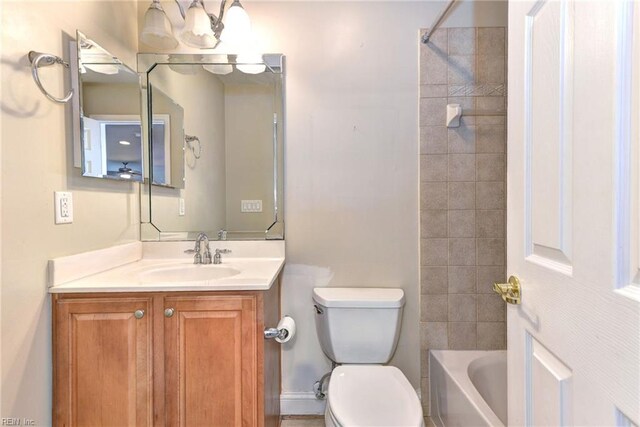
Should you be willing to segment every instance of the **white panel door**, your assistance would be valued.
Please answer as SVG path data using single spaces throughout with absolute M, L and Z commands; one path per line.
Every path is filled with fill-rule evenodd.
M 103 177 L 106 173 L 106 145 L 102 139 L 101 125 L 100 121 L 83 116 L 83 130 L 84 134 L 83 141 L 83 155 L 84 165 L 83 176 Z
M 508 274 L 519 276 L 522 286 L 522 304 L 508 306 L 508 332 L 509 426 L 640 426 L 640 216 L 638 205 L 640 194 L 640 76 L 640 1 L 579 1 L 543 0 L 509 2 L 508 217 Z

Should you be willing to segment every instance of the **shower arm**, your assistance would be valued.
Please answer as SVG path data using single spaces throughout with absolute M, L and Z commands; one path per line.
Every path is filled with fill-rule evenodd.
M 455 3 L 456 0 L 449 0 L 449 2 L 442 12 L 438 15 L 433 24 L 428 30 L 422 38 L 422 43 L 426 44 L 429 42 L 430 38 L 433 33 L 439 26 L 449 11 Z

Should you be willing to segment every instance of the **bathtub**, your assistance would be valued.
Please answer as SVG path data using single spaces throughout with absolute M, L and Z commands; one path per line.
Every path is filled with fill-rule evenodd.
M 507 370 L 506 351 L 466 351 L 434 350 L 430 352 L 429 367 L 431 410 L 431 419 L 437 427 L 474 427 L 478 426 L 503 427 L 507 425 Z

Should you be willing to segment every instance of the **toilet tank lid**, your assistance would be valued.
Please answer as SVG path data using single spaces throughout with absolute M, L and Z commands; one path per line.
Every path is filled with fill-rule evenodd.
M 313 300 L 317 303 L 325 307 L 358 308 L 398 308 L 403 307 L 405 301 L 403 289 L 393 288 L 326 288 L 314 288 L 313 293 Z

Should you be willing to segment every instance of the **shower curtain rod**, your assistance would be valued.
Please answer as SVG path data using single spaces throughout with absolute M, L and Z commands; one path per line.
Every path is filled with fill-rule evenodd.
M 427 44 L 432 34 L 438 27 L 448 12 L 454 4 L 456 0 L 449 0 L 449 2 L 440 14 L 435 20 L 433 24 L 428 30 L 422 38 L 422 43 Z

